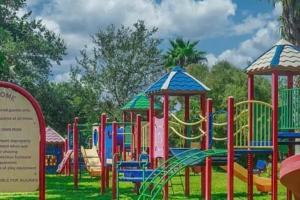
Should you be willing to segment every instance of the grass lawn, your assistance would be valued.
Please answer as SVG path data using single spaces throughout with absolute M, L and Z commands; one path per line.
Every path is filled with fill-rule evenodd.
M 100 197 L 99 192 L 99 179 L 91 178 L 87 175 L 83 176 L 80 181 L 79 188 L 77 191 L 73 190 L 72 177 L 68 177 L 52 175 L 47 175 L 47 181 L 46 185 L 47 189 L 46 194 L 46 199 L 64 199 L 69 200 L 84 199 L 88 199 L 92 200 L 95 199 L 111 200 L 111 193 L 110 189 L 104 196 Z M 212 193 L 212 200 L 222 200 L 226 199 L 226 173 L 215 171 L 213 172 Z M 24 200 L 37 199 L 37 192 L 33 193 L 23 193 L 1 194 L 0 199 Z M 138 198 L 132 189 L 132 184 L 128 183 L 121 183 L 121 187 L 120 191 L 121 195 L 121 199 L 134 200 Z M 183 189 L 181 185 L 177 185 L 180 181 L 180 176 L 173 178 L 175 179 L 171 182 L 175 185 L 173 187 L 174 193 L 170 187 L 170 199 L 186 199 L 183 195 Z M 194 200 L 199 199 L 200 188 L 199 183 L 200 177 L 197 175 L 191 175 L 191 195 L 189 199 Z M 246 183 L 242 182 L 235 178 L 235 199 L 246 199 Z M 268 194 L 260 194 L 255 189 L 254 200 L 262 200 L 269 199 L 272 197 Z M 285 188 L 279 184 L 279 199 L 285 199 Z

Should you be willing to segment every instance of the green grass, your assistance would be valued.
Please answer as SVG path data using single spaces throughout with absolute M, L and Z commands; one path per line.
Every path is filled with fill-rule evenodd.
M 111 189 L 105 195 L 101 196 L 99 194 L 99 179 L 94 178 L 90 178 L 88 175 L 84 175 L 80 180 L 79 189 L 75 191 L 73 188 L 73 181 L 72 177 L 59 176 L 53 175 L 47 175 L 47 181 L 46 185 L 47 189 L 46 194 L 46 199 L 61 199 L 68 200 L 87 199 L 91 200 L 96 199 L 111 200 Z M 212 200 L 222 200 L 226 199 L 226 180 L 226 173 L 215 171 L 213 172 L 212 193 Z M 26 200 L 37 199 L 37 192 L 32 193 L 21 193 L 1 194 L 0 199 L 19 200 Z M 121 183 L 120 193 L 122 194 L 120 199 L 131 200 L 137 199 L 136 195 L 133 191 L 133 185 L 130 183 Z M 198 175 L 191 175 L 191 194 L 189 199 L 194 200 L 199 200 L 200 188 L 199 182 L 200 178 Z M 183 190 L 182 186 L 176 184 L 180 183 L 180 177 L 178 176 L 172 181 L 174 185 L 173 187 L 175 194 L 174 195 L 170 187 L 170 199 L 186 199 L 183 194 Z M 235 178 L 235 199 L 240 199 L 245 200 L 247 196 L 246 189 L 246 183 L 242 182 Z M 261 200 L 270 199 L 270 194 L 261 194 L 255 190 L 254 199 L 257 200 Z M 279 184 L 279 199 L 285 199 L 285 188 Z M 182 176 L 182 181 L 184 178 Z

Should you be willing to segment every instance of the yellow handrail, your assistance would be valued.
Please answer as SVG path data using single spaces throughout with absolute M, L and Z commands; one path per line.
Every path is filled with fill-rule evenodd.
M 183 135 L 178 132 L 177 131 L 175 128 L 171 127 L 169 127 L 175 134 L 184 139 L 189 140 L 195 140 L 203 137 L 206 133 L 201 133 L 200 135 L 193 137 L 188 137 Z
M 188 126 L 192 126 L 200 124 L 206 119 L 204 118 L 203 120 L 203 118 L 198 121 L 194 122 L 185 122 L 181 120 L 173 114 L 171 114 L 172 117 L 181 124 Z

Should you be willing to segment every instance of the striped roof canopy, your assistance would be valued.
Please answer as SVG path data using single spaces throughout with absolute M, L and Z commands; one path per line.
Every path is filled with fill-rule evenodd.
M 145 92 L 147 95 L 154 94 L 160 94 L 179 95 L 177 96 L 184 95 L 195 95 L 203 93 L 205 93 L 210 90 L 209 88 L 200 81 L 195 78 L 189 74 L 182 68 L 178 66 L 177 66 L 172 69 L 172 71 L 164 75 L 156 82 L 149 87 Z
M 300 71 L 300 48 L 292 44 L 287 41 L 282 39 L 278 42 L 270 49 L 266 52 L 264 53 L 258 58 L 250 65 L 246 68 L 246 72 L 249 74 L 256 74 L 269 75 L 274 70 L 278 70 L 280 74 L 285 74 L 286 72 L 290 72 L 299 73 Z
M 49 144 L 64 144 L 65 139 L 58 133 L 55 130 L 48 126 L 46 129 L 46 143 Z
M 124 106 L 123 105 L 122 110 L 131 111 L 147 111 L 149 109 L 150 103 L 149 99 L 145 94 L 143 91 L 142 93 L 140 93 L 136 96 Z M 154 109 L 157 110 L 161 110 L 161 106 L 160 105 L 155 103 L 154 105 Z

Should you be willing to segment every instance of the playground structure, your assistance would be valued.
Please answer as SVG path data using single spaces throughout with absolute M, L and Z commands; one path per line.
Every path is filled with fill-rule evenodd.
M 58 166 L 58 162 L 59 164 L 63 159 L 65 148 L 65 139 L 58 133 L 50 127 L 47 127 L 46 130 L 46 156 L 45 161 L 46 169 L 46 173 L 55 173 Z
M 300 133 L 295 132 L 300 128 L 300 108 L 299 104 L 300 94 L 300 88 L 293 88 L 293 76 L 299 74 L 299 62 L 291 62 L 283 60 L 292 57 L 291 52 L 299 53 L 299 49 L 286 41 L 282 40 L 261 56 L 246 69 L 248 76 L 248 100 L 236 103 L 233 97 L 227 98 L 227 107 L 225 111 L 213 111 L 213 99 L 206 99 L 206 94 L 210 89 L 179 67 L 175 67 L 172 71 L 163 76 L 145 91 L 149 98 L 149 109 L 146 115 L 147 122 L 142 125 L 142 115 L 137 115 L 134 123 L 134 112 L 130 110 L 130 122 L 127 122 L 126 112 L 123 116 L 123 122 L 108 122 L 106 114 L 102 114 L 98 128 L 98 136 L 93 136 L 92 157 L 98 157 L 96 163 L 98 171 L 95 173 L 101 176 L 101 194 L 105 192 L 108 186 L 109 171 L 112 170 L 112 198 L 116 200 L 119 196 L 119 185 L 121 181 L 133 182 L 139 190 L 139 199 L 157 199 L 163 190 L 163 199 L 169 199 L 169 181 L 183 169 L 185 174 L 184 195 L 189 196 L 190 192 L 189 181 L 190 167 L 201 174 L 201 197 L 207 200 L 211 199 L 212 166 L 216 164 L 227 171 L 227 200 L 234 200 L 234 176 L 247 183 L 247 199 L 252 200 L 254 185 L 260 192 L 271 192 L 272 200 L 277 200 L 278 145 L 288 145 L 288 159 L 283 161 L 280 176 L 281 182 L 288 188 L 286 200 L 291 200 L 293 195 L 299 200 L 299 194 L 295 185 L 300 177 L 298 161 L 298 156 L 289 157 L 294 154 L 294 146 L 298 142 L 294 140 L 300 137 Z M 272 104 L 255 100 L 254 87 L 254 75 L 272 75 Z M 271 179 L 259 177 L 253 174 L 254 154 L 267 154 L 272 156 L 272 172 Z M 75 118 L 73 126 L 73 161 L 74 187 L 78 188 L 78 118 Z M 169 112 L 169 101 L 172 96 L 184 96 L 184 120 Z M 190 96 L 199 96 L 200 113 L 196 120 L 190 121 Z M 169 148 L 169 132 L 183 139 L 183 148 Z M 163 115 L 160 119 L 155 111 L 155 99 L 158 95 L 163 97 Z M 235 162 L 243 154 L 247 154 L 247 169 Z M 279 90 L 278 83 L 279 75 L 287 78 L 287 86 Z M 225 142 L 227 150 L 214 148 L 215 142 Z M 225 130 L 222 137 L 216 137 L 216 128 Z M 191 148 L 191 141 L 195 141 L 199 148 Z M 125 125 L 129 125 L 130 133 L 127 133 Z M 86 158 L 90 157 L 85 150 Z M 88 159 L 85 165 L 89 166 Z M 159 165 L 157 160 L 162 160 Z M 130 151 L 129 156 L 125 153 Z M 111 141 L 107 142 L 108 137 Z

